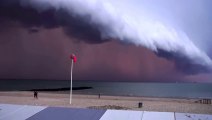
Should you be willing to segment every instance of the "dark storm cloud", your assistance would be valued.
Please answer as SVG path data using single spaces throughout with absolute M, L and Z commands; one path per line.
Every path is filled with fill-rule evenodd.
M 56 9 L 52 7 L 42 12 L 36 11 L 38 10 L 31 8 L 33 7 L 24 7 L 21 5 L 19 0 L 13 0 L 9 1 L 3 0 L 4 1 L 0 1 L 0 17 L 5 19 L 6 18 L 10 20 L 16 21 L 20 22 L 23 26 L 24 27 L 29 30 L 30 33 L 39 32 L 39 28 L 43 28 L 50 29 L 61 27 L 63 28 L 65 33 L 69 36 L 77 38 L 79 40 L 89 43 L 101 43 L 105 41 L 101 41 L 100 33 L 95 27 L 91 25 L 86 22 L 87 18 L 83 17 L 84 18 L 69 15 L 66 10 L 62 9 L 56 10 Z
M 47 0 L 43 1 L 29 0 L 0 0 L 0 18 L 6 19 L 19 22 L 23 25 L 24 28 L 28 29 L 29 33 L 38 33 L 40 28 L 50 29 L 57 28 L 62 28 L 65 34 L 71 38 L 88 43 L 100 43 L 108 41 L 110 39 L 118 39 L 127 43 L 135 44 L 141 46 L 148 48 L 153 51 L 159 56 L 166 58 L 175 62 L 176 68 L 184 73 L 189 74 L 194 74 L 211 71 L 211 59 L 203 52 L 199 49 L 183 34 L 181 36 L 180 31 L 177 37 L 175 35 L 178 32 L 168 28 L 162 24 L 157 25 L 157 24 L 153 22 L 158 28 L 164 30 L 162 31 L 156 32 L 159 35 L 156 35 L 154 30 L 152 31 L 148 29 L 143 30 L 148 32 L 141 33 L 144 35 L 137 36 L 133 33 L 140 32 L 140 31 L 134 31 L 125 26 L 125 23 L 114 18 L 107 14 L 107 10 L 104 11 L 103 7 L 99 12 L 105 13 L 106 16 L 102 15 L 99 16 L 104 18 L 104 20 L 98 18 L 98 11 L 86 11 L 91 9 L 84 9 L 77 5 L 83 5 L 87 3 L 78 3 L 74 4 L 74 1 L 67 2 L 67 6 L 70 5 L 67 9 L 64 4 L 53 5 L 49 3 L 57 3 L 57 1 L 53 1 Z M 145 27 L 135 26 L 140 28 L 141 30 Z M 153 41 L 150 37 L 156 37 Z M 172 39 L 174 35 L 177 38 Z M 92 20 L 96 17 L 99 19 Z M 77 8 L 70 9 L 75 6 Z M 65 1 L 61 2 L 65 4 Z M 162 36 L 160 36 L 160 32 L 161 32 Z M 180 39 L 186 39 L 184 41 Z M 151 28 L 152 26 L 147 27 Z M 164 35 L 164 31 L 165 31 L 165 36 Z M 171 38 L 170 35 L 173 35 Z M 32 4 L 37 3 L 39 4 Z
M 190 62 L 190 60 L 185 57 L 182 56 L 177 53 L 173 53 L 167 52 L 163 50 L 158 50 L 157 54 L 156 52 L 155 54 L 160 57 L 167 58 L 169 60 L 173 61 L 175 64 L 176 68 L 186 74 L 190 74 L 205 73 L 210 73 L 211 71 L 211 69 L 198 64 L 194 64 Z
M 175 82 L 179 76 L 176 76 L 175 70 L 172 62 L 168 61 L 169 60 L 159 58 L 153 53 L 149 50 L 141 47 L 135 47 L 132 45 L 123 45 L 118 43 L 120 42 L 113 41 L 102 44 L 94 44 L 76 43 L 70 39 L 72 38 L 66 36 L 61 28 L 48 30 L 42 29 L 37 33 L 32 34 L 28 34 L 27 30 L 20 28 L 20 24 L 11 23 L 11 27 L 10 32 L 4 32 L 4 34 L 0 35 L 0 39 L 11 40 L 6 44 L 0 46 L 0 53 L 1 57 L 0 62 L 1 67 L 0 70 L 0 79 L 35 79 L 66 80 L 70 78 L 70 63 L 69 54 L 74 53 L 78 56 L 78 62 L 74 66 L 74 73 L 73 79 L 76 80 L 122 81 L 144 81 L 148 82 L 152 81 L 163 82 Z

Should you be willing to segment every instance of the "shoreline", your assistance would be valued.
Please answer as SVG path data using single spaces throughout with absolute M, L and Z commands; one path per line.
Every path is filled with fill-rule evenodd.
M 69 94 L 70 90 L 70 88 L 66 87 L 62 88 L 56 88 L 48 89 L 50 88 L 46 89 L 36 89 L 22 90 L 18 90 L 0 91 L 1 92 L 30 92 L 37 91 L 42 93 L 59 94 Z M 137 97 L 154 98 L 160 98 L 177 99 L 198 99 L 196 100 L 203 99 L 212 99 L 212 97 L 182 97 L 170 96 L 164 97 L 166 96 L 142 96 L 131 94 L 127 95 L 123 94 L 124 95 L 119 94 L 121 95 L 116 95 L 106 94 L 98 93 L 105 96 L 112 96 L 129 97 Z M 74 87 L 72 88 L 73 92 L 73 94 L 90 95 L 99 95 L 95 93 L 84 92 L 85 89 L 86 90 L 93 89 L 93 87 L 85 86 L 81 86 L 83 87 Z M 82 90 L 83 92 L 79 92 Z
M 185 83 L 181 84 L 171 83 L 146 83 L 140 82 L 136 83 L 132 82 L 113 82 L 91 81 L 80 81 L 74 80 L 73 83 L 73 89 L 75 88 L 79 88 L 78 90 L 72 90 L 78 94 L 91 94 L 89 95 L 102 94 L 112 96 L 112 95 L 117 96 L 124 96 L 149 97 L 167 98 L 194 99 L 212 99 L 212 84 L 201 84 Z M 49 92 L 54 91 L 63 91 L 58 93 L 60 93 L 65 92 L 63 93 L 69 94 L 70 86 L 70 81 L 58 80 L 39 80 L 35 81 L 29 80 L 19 80 L 17 83 L 17 80 L 4 80 L 0 81 L 0 91 L 20 91 L 35 90 L 39 89 L 49 91 Z M 90 89 L 79 90 L 82 88 L 78 87 L 85 87 Z M 129 88 L 127 89 L 122 89 L 124 88 Z M 24 85 L 27 84 L 27 86 Z
M 74 92 L 72 101 L 73 101 L 71 105 L 69 103 L 69 94 L 63 94 L 55 92 L 39 92 L 38 97 L 38 99 L 34 99 L 33 96 L 33 92 L 25 91 L 18 91 L 14 92 L 0 92 L 0 103 L 7 104 L 14 104 L 31 105 L 35 105 L 57 107 L 63 107 L 84 108 L 106 109 L 108 108 L 111 109 L 116 109 L 116 108 L 133 110 L 144 111 L 148 111 L 169 112 L 194 113 L 201 114 L 212 114 L 212 105 L 210 104 L 206 104 L 196 103 L 195 101 L 200 100 L 198 99 L 188 99 L 166 98 L 160 98 L 146 97 L 124 96 L 115 96 L 101 95 L 99 100 L 98 95 L 79 94 L 75 93 Z M 142 102 L 143 105 L 142 108 L 138 108 L 138 102 Z
M 161 97 L 145 96 L 123 95 L 114 95 L 104 94 L 100 94 L 101 98 L 105 98 L 116 99 L 120 99 L 120 98 L 128 100 L 140 100 L 138 99 L 154 101 L 157 100 L 161 100 L 166 101 L 166 100 L 170 101 L 174 100 L 181 101 L 185 102 L 186 101 L 194 102 L 198 100 L 204 99 L 206 98 L 194 98 L 178 97 Z M 33 96 L 33 91 L 35 90 L 29 90 L 25 91 L 0 91 L 0 96 L 4 95 L 5 93 L 5 96 L 12 96 L 21 95 L 29 97 L 29 93 L 30 94 L 31 94 L 30 96 Z M 57 95 L 55 96 L 61 95 L 61 97 L 64 96 L 62 97 L 66 96 L 66 97 L 70 95 L 69 92 L 70 91 L 54 91 L 56 90 L 51 91 L 47 90 L 48 91 L 38 91 L 40 95 L 41 93 L 43 97 L 46 94 L 52 96 Z M 73 92 L 73 96 L 88 96 L 92 98 L 98 98 L 98 96 L 99 94 L 92 93 L 78 92 L 78 90 L 74 90 Z M 35 91 L 37 91 L 36 89 Z M 208 99 L 207 97 L 206 99 Z

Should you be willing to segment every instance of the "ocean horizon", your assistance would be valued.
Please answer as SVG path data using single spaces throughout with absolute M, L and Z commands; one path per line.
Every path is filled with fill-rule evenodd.
M 207 98 L 211 99 L 212 97 L 212 84 L 210 83 L 155 83 L 133 82 L 111 82 L 91 81 L 73 81 L 73 87 L 77 88 L 81 88 L 85 87 L 90 89 L 74 90 L 74 93 L 87 94 L 100 94 L 104 95 L 121 96 L 132 96 L 153 97 L 178 98 Z M 53 89 L 70 88 L 70 80 L 0 80 L 0 91 L 27 91 L 35 89 Z M 64 91 L 60 91 L 60 93 L 68 94 L 70 90 L 66 90 Z

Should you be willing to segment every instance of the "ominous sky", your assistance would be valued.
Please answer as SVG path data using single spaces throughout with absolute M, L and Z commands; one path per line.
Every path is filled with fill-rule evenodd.
M 185 1 L 181 0 L 177 1 L 171 0 L 145 0 L 141 1 L 137 0 L 118 0 L 114 2 L 111 0 L 106 1 L 102 0 L 92 0 L 88 2 L 81 0 L 76 1 L 70 0 L 13 0 L 9 1 L 3 0 L 0 3 L 0 53 L 1 57 L 0 62 L 0 79 L 41 79 L 64 80 L 69 79 L 70 75 L 70 63 L 69 54 L 74 53 L 77 55 L 78 61 L 74 66 L 74 79 L 79 80 L 119 81 L 171 82 L 208 82 L 212 83 L 211 76 L 212 78 L 211 67 L 212 69 L 211 52 L 212 48 L 210 47 L 212 35 L 212 16 L 209 8 L 212 3 L 210 0 Z

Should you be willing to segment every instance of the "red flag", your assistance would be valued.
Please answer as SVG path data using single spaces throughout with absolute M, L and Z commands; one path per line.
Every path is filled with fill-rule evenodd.
M 77 61 L 77 59 L 75 55 L 73 54 L 71 54 L 70 56 L 70 60 L 71 58 L 75 64 Z

